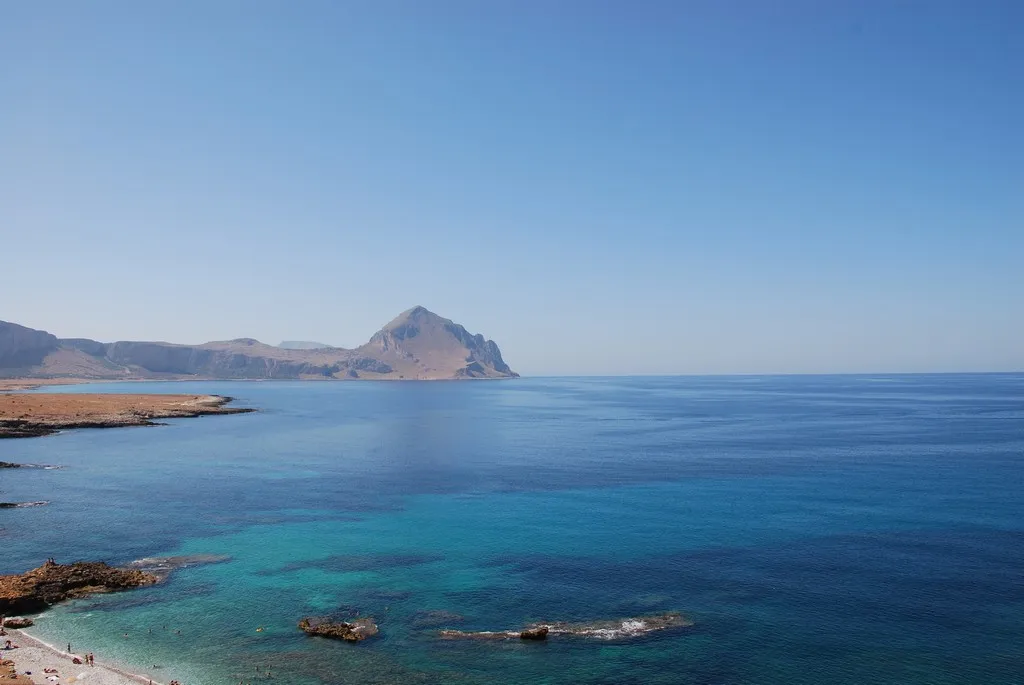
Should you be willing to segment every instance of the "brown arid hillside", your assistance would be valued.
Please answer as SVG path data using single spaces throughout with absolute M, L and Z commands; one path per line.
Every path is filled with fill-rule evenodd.
M 340 379 L 425 380 L 518 377 L 503 360 L 497 345 L 483 336 L 470 334 L 464 327 L 418 306 L 401 313 L 363 345 L 353 350 L 331 347 L 312 349 L 285 349 L 246 338 L 192 345 L 152 342 L 123 341 L 106 343 L 80 338 L 59 338 L 47 333 L 0 320 L 0 378 L 163 379 L 201 378 L 218 379 Z

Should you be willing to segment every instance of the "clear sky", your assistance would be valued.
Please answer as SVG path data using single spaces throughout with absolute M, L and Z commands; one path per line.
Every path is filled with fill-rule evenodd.
M 691 373 L 1024 370 L 1024 2 L 919 0 L 580 2 L 545 0 L 204 2 L 0 2 L 0 318 L 70 336 L 191 342 L 249 336 L 272 343 L 294 338 L 354 347 L 401 310 L 421 304 L 497 341 L 511 366 L 524 374 Z

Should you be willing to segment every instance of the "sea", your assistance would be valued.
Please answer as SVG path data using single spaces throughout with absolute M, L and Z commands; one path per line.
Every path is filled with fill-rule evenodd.
M 936 375 L 548 378 L 471 382 L 173 382 L 66 386 L 60 392 L 217 393 L 257 413 L 172 420 L 158 427 L 70 431 L 48 437 L 0 441 L 0 460 L 61 467 L 0 471 L 3 501 L 50 501 L 46 506 L 0 510 L 0 573 L 22 572 L 50 558 L 122 564 L 149 557 L 217 554 L 226 560 L 178 569 L 163 585 L 65 603 L 39 616 L 33 634 L 55 645 L 88 652 L 164 683 L 176 679 L 184 685 L 311 685 L 344 683 L 809 685 L 1024 684 L 1024 374 Z M 442 639 L 439 630 L 512 631 L 534 622 L 618 620 L 680 611 L 694 625 L 610 638 L 558 636 L 545 641 Z M 295 626 L 303 616 L 374 617 L 381 634 L 356 645 L 307 636 Z

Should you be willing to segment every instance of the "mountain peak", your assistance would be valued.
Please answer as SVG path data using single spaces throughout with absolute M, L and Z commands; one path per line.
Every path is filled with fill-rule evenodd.
M 446 320 L 422 306 L 418 305 L 402 312 L 383 328 L 388 329 L 412 322 L 420 322 L 428 320 L 446 321 Z
M 496 344 L 480 335 L 470 334 L 464 327 L 434 313 L 418 304 L 403 312 L 377 332 L 367 344 L 358 349 L 357 353 L 380 359 L 393 368 L 403 370 L 406 377 L 439 378 L 513 377 L 517 376 L 504 362 Z

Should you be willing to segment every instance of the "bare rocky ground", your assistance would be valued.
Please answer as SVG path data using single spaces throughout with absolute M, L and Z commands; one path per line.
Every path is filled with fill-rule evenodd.
M 0 438 L 40 436 L 71 428 L 100 428 L 155 425 L 158 419 L 194 417 L 215 414 L 233 414 L 250 412 L 254 409 L 226 406 L 233 398 L 215 395 L 151 394 L 0 393 Z

